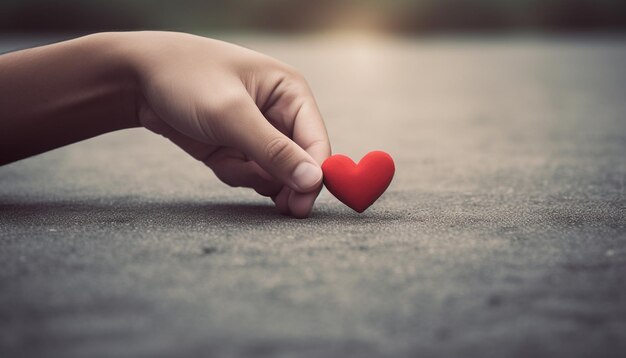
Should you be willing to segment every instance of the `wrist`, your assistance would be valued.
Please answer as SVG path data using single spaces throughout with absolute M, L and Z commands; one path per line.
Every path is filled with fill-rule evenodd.
M 115 123 L 110 123 L 118 129 L 131 128 L 140 126 L 137 114 L 138 102 L 141 97 L 140 88 L 137 72 L 132 56 L 133 38 L 130 33 L 124 32 L 104 32 L 86 36 L 84 39 L 88 43 L 87 48 L 93 48 L 100 58 L 99 64 L 101 76 L 106 77 L 106 82 L 115 89 L 114 101 L 111 105 L 120 108 L 119 115 L 114 118 L 109 119 Z

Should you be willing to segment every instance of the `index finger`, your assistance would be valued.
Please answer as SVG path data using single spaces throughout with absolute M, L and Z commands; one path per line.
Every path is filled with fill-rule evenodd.
M 261 111 L 269 122 L 303 149 L 320 165 L 331 153 L 331 147 L 325 124 L 313 94 L 305 79 L 300 74 L 291 74 L 279 79 L 279 83 L 272 89 L 271 93 L 265 100 L 271 104 Z
M 318 107 L 311 91 L 307 88 L 307 94 L 302 103 L 293 120 L 293 140 L 307 152 L 321 165 L 325 159 L 329 157 L 331 153 L 331 148 L 330 143 L 325 125 Z

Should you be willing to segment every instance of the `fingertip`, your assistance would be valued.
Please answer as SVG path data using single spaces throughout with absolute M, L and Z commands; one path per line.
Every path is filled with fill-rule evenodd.
M 317 192 L 309 193 L 300 193 L 292 191 L 289 196 L 288 201 L 289 209 L 292 216 L 296 218 L 305 218 L 309 217 L 312 211 L 313 205 L 315 200 L 317 196 Z

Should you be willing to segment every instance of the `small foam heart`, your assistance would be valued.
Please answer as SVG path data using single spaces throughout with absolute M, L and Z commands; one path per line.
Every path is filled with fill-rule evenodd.
M 326 159 L 322 165 L 324 177 L 324 183 L 328 190 L 343 203 L 360 213 L 364 211 L 376 201 L 381 196 L 391 183 L 395 170 L 395 166 L 393 160 L 390 155 L 382 151 L 372 151 L 363 157 L 357 165 L 352 159 L 344 155 L 334 155 Z

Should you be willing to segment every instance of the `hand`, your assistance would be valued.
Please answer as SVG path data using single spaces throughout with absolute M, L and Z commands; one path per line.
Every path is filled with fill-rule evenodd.
M 303 77 L 292 68 L 269 57 L 232 44 L 187 34 L 162 32 L 129 33 L 131 62 L 138 75 L 140 93 L 137 105 L 138 121 L 146 128 L 168 138 L 192 156 L 206 164 L 226 184 L 253 188 L 259 194 L 271 197 L 280 212 L 301 218 L 309 216 L 314 202 L 322 187 L 321 163 L 330 155 L 330 144 L 323 121 L 312 93 Z

